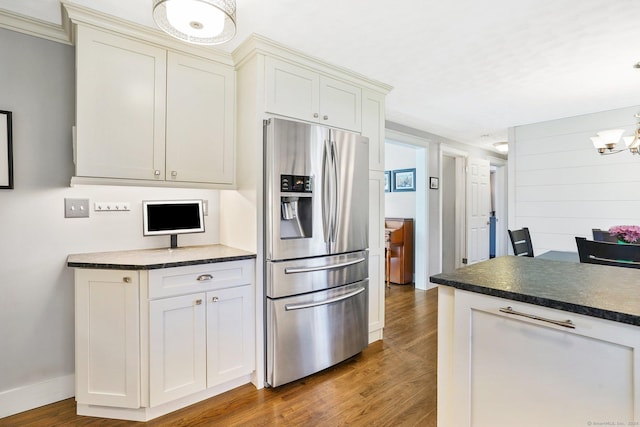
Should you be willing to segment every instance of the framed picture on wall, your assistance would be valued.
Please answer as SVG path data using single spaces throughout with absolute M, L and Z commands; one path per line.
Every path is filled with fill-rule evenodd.
M 437 177 L 430 177 L 429 180 L 429 188 L 432 189 L 438 189 L 439 187 L 439 178 Z
M 392 187 L 392 191 L 396 192 L 409 191 L 416 191 L 415 180 L 415 174 L 416 168 L 410 169 L 401 169 L 393 171 Z
M 4 111 L 0 110 L 0 189 L 14 189 L 13 176 L 12 141 L 12 113 L 9 111 Z
M 391 171 L 385 171 L 385 186 L 384 191 L 386 192 L 390 192 L 391 190 Z

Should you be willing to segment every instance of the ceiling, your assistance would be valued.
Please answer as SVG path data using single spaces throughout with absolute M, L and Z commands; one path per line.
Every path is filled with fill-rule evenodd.
M 405 0 L 398 2 L 375 0 L 237 0 L 237 35 L 231 42 L 218 46 L 229 53 L 251 33 L 257 33 L 296 49 L 388 84 L 394 88 L 387 98 L 386 120 L 461 142 L 490 148 L 493 142 L 506 140 L 508 127 L 631 106 L 640 105 L 640 69 L 633 68 L 640 60 L 640 0 Z M 151 0 L 72 0 L 78 4 L 145 25 L 154 26 L 151 16 Z M 59 24 L 61 20 L 59 0 L 0 0 L 0 8 Z

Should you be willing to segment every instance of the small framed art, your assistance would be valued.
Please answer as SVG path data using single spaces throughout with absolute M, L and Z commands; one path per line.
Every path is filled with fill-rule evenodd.
M 386 192 L 390 192 L 391 190 L 391 171 L 385 171 L 385 184 L 384 191 Z
M 0 110 L 0 189 L 14 189 L 13 176 L 13 165 L 12 142 L 12 112 Z
M 430 177 L 429 180 L 429 188 L 432 189 L 439 189 L 439 178 L 437 177 Z
M 416 191 L 415 180 L 415 174 L 416 168 L 410 169 L 402 169 L 393 171 L 393 180 L 392 191 L 396 192 L 409 191 Z

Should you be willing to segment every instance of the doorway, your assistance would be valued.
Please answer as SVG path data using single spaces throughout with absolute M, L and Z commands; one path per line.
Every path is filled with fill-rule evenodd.
M 467 221 L 467 169 L 469 157 L 466 152 L 461 151 L 447 147 L 443 147 L 441 164 L 442 214 L 442 273 L 450 273 L 466 264 L 468 259 L 468 239 L 469 225 Z M 489 195 L 490 199 L 487 208 L 489 231 L 489 237 L 486 242 L 487 247 L 482 249 L 488 254 L 487 258 L 501 256 L 507 254 L 506 235 L 507 214 L 506 209 L 506 160 L 489 157 L 490 187 Z
M 427 244 L 427 190 L 426 186 L 427 178 L 426 146 L 427 142 L 416 137 L 388 131 L 385 140 L 385 170 L 392 180 L 394 170 L 415 169 L 415 191 L 394 192 L 391 185 L 390 191 L 385 193 L 385 218 L 413 218 L 413 283 L 417 289 L 427 289 L 428 285 Z

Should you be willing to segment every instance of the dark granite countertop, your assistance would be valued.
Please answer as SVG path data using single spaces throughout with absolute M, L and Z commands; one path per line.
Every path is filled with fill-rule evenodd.
M 147 270 L 223 262 L 256 258 L 256 254 L 223 245 L 204 245 L 200 246 L 189 246 L 172 249 L 167 248 L 121 251 L 75 254 L 69 255 L 67 261 L 68 267 L 96 269 L 114 269 Z
M 450 274 L 439 274 L 431 277 L 431 282 L 464 290 L 547 307 L 604 319 L 640 326 L 640 269 L 616 267 L 524 257 L 503 256 L 461 268 Z

